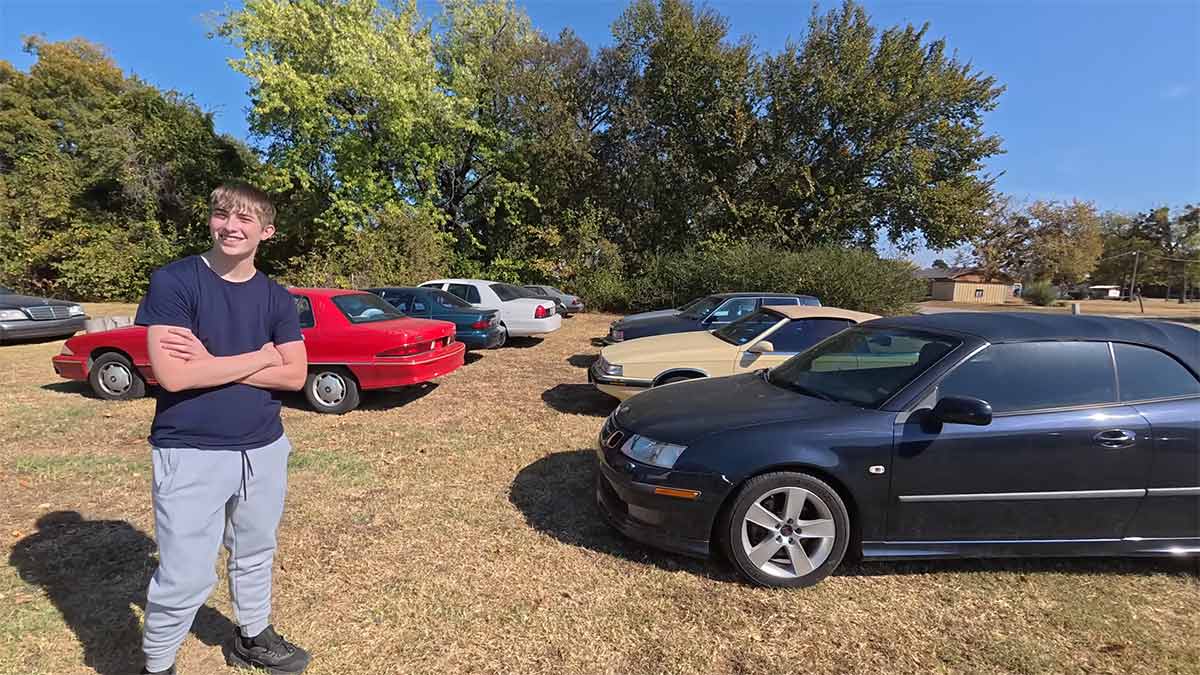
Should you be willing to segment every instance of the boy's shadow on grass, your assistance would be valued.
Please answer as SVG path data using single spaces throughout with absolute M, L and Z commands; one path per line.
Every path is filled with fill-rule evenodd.
M 83 645 L 86 665 L 102 675 L 123 675 L 140 672 L 143 663 L 141 624 L 132 607 L 136 605 L 144 610 L 148 583 L 157 565 L 154 540 L 124 520 L 86 520 L 76 511 L 61 511 L 44 515 L 37 522 L 38 530 L 17 542 L 12 549 L 8 562 L 26 583 L 41 587 Z M 196 637 L 209 646 L 218 646 L 231 635 L 236 626 L 222 614 L 206 605 L 199 609 L 191 630 Z

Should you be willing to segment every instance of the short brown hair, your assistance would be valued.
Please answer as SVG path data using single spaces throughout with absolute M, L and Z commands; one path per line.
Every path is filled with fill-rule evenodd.
M 276 214 L 276 210 L 267 194 L 261 190 L 247 183 L 239 181 L 228 181 L 215 188 L 210 196 L 210 210 L 215 211 L 219 209 L 231 213 L 253 213 L 259 221 L 262 227 L 273 225 Z

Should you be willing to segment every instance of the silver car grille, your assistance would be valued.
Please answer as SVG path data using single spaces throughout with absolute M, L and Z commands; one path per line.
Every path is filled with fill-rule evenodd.
M 70 314 L 70 306 L 35 306 L 33 307 L 26 307 L 22 309 L 32 320 L 48 320 L 69 318 Z

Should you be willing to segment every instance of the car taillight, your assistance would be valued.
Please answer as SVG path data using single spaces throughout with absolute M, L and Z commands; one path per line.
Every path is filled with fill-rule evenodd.
M 535 310 L 534 315 L 534 319 L 542 319 L 550 317 L 550 312 L 544 306 L 538 305 Z
M 383 357 L 399 357 L 415 355 L 429 351 L 434 348 L 434 342 L 421 342 L 398 347 L 381 352 L 376 356 Z
M 484 329 L 488 328 L 491 324 L 490 319 L 482 319 L 471 324 L 471 328 L 476 329 Z

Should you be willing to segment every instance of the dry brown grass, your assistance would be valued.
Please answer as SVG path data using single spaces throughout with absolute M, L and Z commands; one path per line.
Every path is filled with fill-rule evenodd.
M 1040 307 L 1017 300 L 1000 305 L 929 300 L 919 304 L 924 307 L 981 311 L 1028 311 L 1062 313 L 1070 312 L 1070 302 L 1080 302 L 1082 314 L 1097 315 L 1163 317 L 1175 319 L 1200 319 L 1200 303 L 1179 304 L 1176 300 L 1144 299 L 1142 303 L 1111 300 L 1086 300 L 1078 301 L 1062 300 L 1058 306 Z
M 284 409 L 285 424 L 296 448 L 288 505 L 280 536 L 274 618 L 284 633 L 315 652 L 312 674 L 351 673 L 1195 672 L 1200 671 L 1200 583 L 1190 562 L 1096 560 L 852 565 L 810 590 L 790 592 L 759 590 L 739 583 L 726 566 L 660 554 L 626 541 L 600 523 L 591 498 L 591 443 L 612 403 L 587 388 L 584 367 L 610 317 L 591 314 L 573 318 L 546 340 L 482 353 L 464 368 L 423 390 L 368 396 L 363 409 L 342 417 L 320 416 L 297 406 Z M 0 529 L 8 564 L 0 567 L 0 674 L 134 673 L 138 667 L 140 604 L 154 565 L 146 436 L 153 402 L 106 403 L 87 396 L 83 387 L 56 379 L 48 361 L 62 342 L 0 347 L 0 364 L 8 384 L 0 393 L 5 432 L 0 442 Z M 216 646 L 231 628 L 233 615 L 222 583 L 180 653 L 181 673 L 229 673 Z M 81 513 L 82 522 L 36 525 L 47 513 Z

